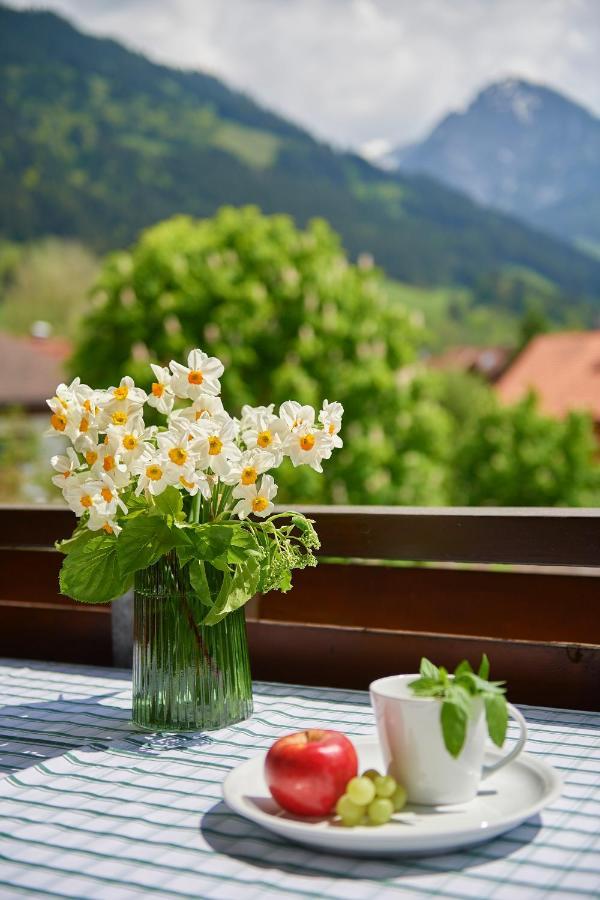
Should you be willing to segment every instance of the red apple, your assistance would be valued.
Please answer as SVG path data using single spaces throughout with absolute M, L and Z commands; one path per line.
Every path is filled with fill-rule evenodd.
M 293 814 L 303 816 L 324 816 L 330 813 L 344 791 L 349 780 L 357 775 L 358 762 L 354 746 L 346 736 L 333 730 L 311 729 L 282 737 L 274 743 L 268 752 L 265 762 L 265 778 L 272 795 L 279 805 Z

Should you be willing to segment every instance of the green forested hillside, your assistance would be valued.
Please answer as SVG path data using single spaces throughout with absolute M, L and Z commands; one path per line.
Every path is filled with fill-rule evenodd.
M 209 76 L 160 67 L 112 42 L 83 35 L 54 14 L 0 9 L 0 236 L 18 241 L 50 234 L 76 238 L 100 250 L 129 244 L 141 228 L 177 212 L 208 216 L 223 204 L 257 203 L 266 212 L 285 211 L 302 223 L 316 214 L 327 218 L 341 234 L 351 256 L 368 251 L 391 275 L 416 284 L 476 284 L 483 275 L 514 266 L 540 273 L 570 299 L 600 296 L 600 262 L 504 215 L 481 208 L 462 195 L 423 177 L 387 175 L 349 154 L 338 153 Z

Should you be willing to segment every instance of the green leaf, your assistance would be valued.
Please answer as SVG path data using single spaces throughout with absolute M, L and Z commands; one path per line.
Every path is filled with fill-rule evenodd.
M 171 516 L 176 520 L 183 509 L 183 499 L 180 491 L 170 484 L 162 493 L 155 497 L 155 509 L 165 516 Z
M 485 652 L 482 657 L 481 663 L 479 669 L 478 674 L 480 678 L 487 681 L 489 677 L 490 667 L 489 660 Z
M 259 563 L 254 557 L 250 557 L 235 567 L 235 571 L 232 578 L 226 571 L 224 575 L 223 583 L 215 604 L 202 623 L 206 625 L 214 625 L 228 614 L 244 605 L 256 592 L 259 579 Z
M 213 601 L 205 570 L 205 563 L 201 560 L 193 560 L 189 566 L 189 574 L 191 586 L 202 605 L 212 607 Z
M 438 696 L 445 691 L 441 683 L 433 678 L 423 677 L 409 683 L 409 686 L 416 695 L 423 696 Z
M 92 537 L 97 536 L 97 532 L 92 531 L 84 525 L 81 525 L 76 528 L 71 537 L 55 543 L 55 548 L 62 553 L 67 555 L 84 547 Z
M 499 747 L 503 745 L 506 735 L 508 720 L 508 709 L 505 697 L 501 694 L 488 694 L 484 696 L 485 711 L 489 736 L 495 744 Z
M 444 743 L 449 753 L 455 758 L 459 755 L 463 747 L 465 740 L 468 721 L 468 715 L 463 706 L 452 699 L 447 699 L 442 704 L 441 715 L 440 717 Z
M 459 677 L 466 673 L 472 673 L 472 668 L 470 664 L 467 660 L 463 660 L 456 668 L 454 673 L 455 677 Z
M 93 535 L 85 542 L 81 542 L 70 550 L 63 563 L 60 574 L 60 588 L 62 593 L 84 603 L 103 603 L 121 596 L 131 587 L 132 578 L 122 574 L 119 566 L 117 548 L 122 536 L 118 538 L 103 532 L 89 533 Z
M 438 667 L 436 666 L 427 659 L 423 657 L 420 664 L 420 673 L 422 677 L 432 679 L 438 681 L 440 673 Z
M 130 575 L 155 563 L 158 559 L 176 546 L 181 539 L 175 526 L 170 527 L 166 520 L 159 517 L 147 515 L 135 518 L 129 521 L 125 520 L 123 530 L 119 537 L 117 542 L 119 566 L 123 575 Z

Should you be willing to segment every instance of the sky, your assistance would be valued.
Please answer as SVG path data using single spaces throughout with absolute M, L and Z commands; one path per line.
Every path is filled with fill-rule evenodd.
M 31 0 L 8 0 L 15 8 L 42 7 L 59 12 L 85 31 L 114 38 L 160 62 L 179 67 L 202 69 L 215 75 L 337 146 L 382 148 L 404 144 L 423 137 L 448 111 L 463 108 L 482 87 L 503 77 L 517 76 L 554 86 L 600 115 L 600 0 L 47 0 L 33 4 Z

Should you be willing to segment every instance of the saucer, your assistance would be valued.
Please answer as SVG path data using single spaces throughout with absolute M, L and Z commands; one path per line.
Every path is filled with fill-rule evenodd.
M 481 783 L 479 793 L 473 801 L 462 805 L 429 807 L 409 804 L 386 825 L 374 827 L 362 826 L 347 828 L 336 822 L 333 816 L 325 819 L 299 818 L 283 811 L 272 798 L 264 780 L 263 769 L 266 752 L 244 762 L 229 773 L 223 784 L 224 800 L 231 810 L 275 833 L 292 841 L 326 851 L 358 856 L 433 855 L 487 841 L 515 827 L 535 815 L 559 797 L 562 785 L 561 778 L 551 766 L 536 757 L 523 753 L 515 760 Z M 383 769 L 381 753 L 376 738 L 353 738 L 359 761 L 359 772 L 369 768 Z M 493 763 L 502 755 L 493 749 L 486 753 L 486 762 Z

